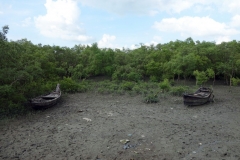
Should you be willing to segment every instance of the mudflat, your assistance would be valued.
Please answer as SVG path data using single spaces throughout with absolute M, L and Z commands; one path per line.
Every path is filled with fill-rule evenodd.
M 240 87 L 232 87 L 220 85 L 214 87 L 215 102 L 200 106 L 192 107 L 184 106 L 182 97 L 168 96 L 160 96 L 158 103 L 147 104 L 143 102 L 143 96 L 119 95 L 107 94 L 107 95 L 91 92 L 64 95 L 59 103 L 53 107 L 43 111 L 36 111 L 31 115 L 14 119 L 1 121 L 0 136 L 0 159 L 16 159 L 31 160 L 38 159 L 51 160 L 55 159 L 78 160 L 82 159 L 101 160 L 129 160 L 154 159 L 158 160 L 199 159 L 240 159 Z

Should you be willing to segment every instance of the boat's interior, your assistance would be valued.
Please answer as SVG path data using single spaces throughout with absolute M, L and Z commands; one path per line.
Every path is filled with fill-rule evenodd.
M 53 99 L 59 97 L 59 93 L 53 93 L 43 96 L 40 97 L 43 99 Z
M 194 96 L 198 96 L 205 97 L 209 96 L 209 93 L 205 92 L 198 92 L 200 93 L 195 93 Z

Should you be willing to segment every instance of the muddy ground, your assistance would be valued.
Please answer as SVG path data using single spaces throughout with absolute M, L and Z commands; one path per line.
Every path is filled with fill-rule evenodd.
M 228 86 L 214 86 L 215 103 L 212 103 L 201 106 L 191 107 L 184 106 L 181 97 L 165 97 L 161 96 L 159 102 L 155 104 L 149 104 L 143 103 L 143 96 L 117 95 L 103 95 L 91 92 L 76 94 L 72 94 L 64 95 L 59 103 L 55 106 L 44 111 L 40 111 L 22 118 L 1 121 L 0 140 L 0 159 L 18 159 L 27 160 L 42 159 L 51 160 L 56 159 L 77 160 L 81 159 L 100 160 L 109 160 L 118 159 L 129 160 L 154 159 L 158 160 L 199 159 L 210 159 L 214 160 L 225 159 L 240 159 L 240 87 L 233 87 L 230 91 Z M 120 140 L 130 140 L 125 146 Z

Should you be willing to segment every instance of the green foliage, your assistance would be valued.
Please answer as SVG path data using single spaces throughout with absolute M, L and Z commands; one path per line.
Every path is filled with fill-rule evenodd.
M 98 82 L 95 84 L 97 85 L 93 87 L 96 88 L 98 93 L 106 94 L 115 93 L 121 93 L 121 88 L 119 84 L 117 83 L 119 82 L 107 80 L 102 80 L 104 81 Z
M 159 98 L 158 98 L 157 94 L 151 93 L 149 94 L 147 94 L 144 99 L 144 102 L 147 103 L 155 103 L 159 102 Z
M 185 94 L 189 89 L 189 87 L 185 86 L 173 86 L 175 87 L 171 87 L 170 91 L 170 95 L 171 94 L 175 96 L 182 96 L 184 92 Z
M 233 78 L 235 77 L 231 78 L 232 85 L 235 86 L 239 85 L 240 83 L 240 79 L 238 78 Z
M 159 78 L 155 76 L 150 75 L 152 76 L 150 76 L 150 81 L 154 82 L 158 82 L 159 80 Z
M 127 93 L 131 95 L 143 95 L 145 96 L 151 92 L 159 92 L 158 85 L 158 83 L 148 82 L 138 82 L 138 83 L 130 81 L 117 81 L 103 80 L 105 81 L 97 82 L 96 82 L 93 88 L 95 88 L 98 93 L 107 94 L 112 94 L 110 93 L 119 94 L 123 94 Z
M 158 62 L 156 62 L 152 60 L 153 61 L 151 61 L 145 66 L 147 75 L 152 76 L 153 76 L 159 80 L 160 79 L 162 74 L 161 71 L 163 67 L 162 68 L 162 63 Z
M 215 77 L 215 73 L 213 69 L 209 68 L 206 70 L 207 77 L 208 76 L 210 78 L 214 78 Z
M 2 31 L 0 31 L 0 40 L 4 40 L 7 41 L 7 39 L 6 34 L 7 34 L 9 29 L 8 25 L 6 25 L 2 27 Z
M 142 90 L 140 86 L 138 85 L 134 85 L 134 88 L 133 86 L 132 91 L 136 93 L 136 94 L 140 94 Z
M 201 85 L 206 82 L 207 82 L 208 78 L 206 72 L 202 71 L 199 71 L 197 70 L 193 72 L 193 73 L 196 78 L 196 85 Z
M 123 48 L 122 50 L 118 49 L 99 48 L 97 43 L 90 45 L 76 45 L 72 48 L 39 44 L 35 45 L 30 41 L 23 39 L 15 41 L 7 41 L 8 26 L 4 26 L 0 34 L 0 105 L 1 113 L 10 113 L 23 112 L 22 105 L 28 99 L 50 91 L 55 88 L 57 83 L 61 83 L 61 88 L 63 92 L 84 92 L 93 88 L 85 79 L 97 76 L 106 76 L 111 77 L 113 81 L 109 81 L 96 85 L 99 92 L 106 93 L 111 93 L 124 94 L 124 93 L 149 95 L 147 99 L 154 99 L 151 93 L 159 92 L 159 86 L 165 92 L 170 90 L 174 94 L 181 94 L 185 89 L 181 87 L 172 89 L 169 80 L 177 78 L 178 79 L 182 78 L 186 79 L 196 77 L 197 84 L 202 84 L 211 78 L 225 79 L 227 82 L 231 81 L 234 86 L 240 84 L 238 78 L 231 78 L 240 76 L 240 42 L 234 41 L 217 44 L 212 42 L 198 41 L 194 42 L 193 38 L 188 38 L 184 41 L 177 40 L 167 43 L 148 46 L 140 44 L 139 48 L 131 50 Z M 146 79 L 151 79 L 148 83 L 141 81 Z M 157 82 L 165 80 L 159 84 Z
M 6 98 L 11 96 L 14 92 L 14 90 L 12 86 L 10 85 L 4 85 L 0 86 L 0 96 L 1 98 L 5 98 L 6 96 Z
M 141 81 L 142 76 L 138 73 L 135 71 L 133 71 L 127 74 L 127 80 L 138 82 L 140 79 Z
M 13 115 L 20 114 L 26 112 L 26 108 L 22 105 L 26 100 L 22 93 L 17 93 L 15 88 L 13 86 L 9 85 L 2 85 L 4 86 L 0 86 L 0 104 L 1 102 L 0 109 L 0 119 L 1 119 L 7 116 L 9 117 Z
M 120 80 L 133 81 L 137 82 L 141 80 L 142 79 L 142 75 L 138 73 L 138 71 L 134 68 L 129 65 L 124 65 L 126 66 L 119 66 L 114 72 L 112 76 L 112 79 L 115 80 Z
M 85 83 L 79 83 L 75 81 L 68 77 L 69 78 L 64 77 L 63 80 L 60 81 L 61 90 L 64 92 L 70 93 L 81 92 L 86 92 L 89 88 L 89 86 Z
M 162 92 L 168 92 L 169 91 L 171 87 L 170 83 L 168 79 L 164 79 L 164 81 L 159 83 L 159 87 L 164 91 Z
M 133 88 L 135 84 L 133 83 L 135 82 L 124 81 L 121 85 L 121 86 L 123 89 L 124 90 L 131 91 Z
M 138 86 L 140 90 L 139 93 L 143 95 L 143 101 L 146 103 L 155 103 L 159 102 L 159 94 L 158 96 L 159 90 L 159 83 L 153 82 L 140 82 L 142 83 L 138 83 L 134 88 L 137 86 Z

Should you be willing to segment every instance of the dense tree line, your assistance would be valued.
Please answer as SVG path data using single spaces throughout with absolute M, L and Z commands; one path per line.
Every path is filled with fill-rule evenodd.
M 239 82 L 240 72 L 240 42 L 236 41 L 226 42 L 219 44 L 213 42 L 199 41 L 194 41 L 191 37 L 183 41 L 178 40 L 167 43 L 148 46 L 142 45 L 136 49 L 121 49 L 101 48 L 95 43 L 90 46 L 86 45 L 76 45 L 72 48 L 66 47 L 43 45 L 40 44 L 36 45 L 26 39 L 15 41 L 8 41 L 6 37 L 8 30 L 8 26 L 4 26 L 2 32 L 0 32 L 0 94 L 1 110 L 8 110 L 12 112 L 15 108 L 20 108 L 27 99 L 35 96 L 50 90 L 59 82 L 63 85 L 73 84 L 72 89 L 77 81 L 100 75 L 111 77 L 112 80 L 121 80 L 138 82 L 147 78 L 153 81 L 163 81 L 164 79 L 173 80 L 196 78 L 197 82 L 200 84 L 208 80 L 223 79 L 228 84 Z

